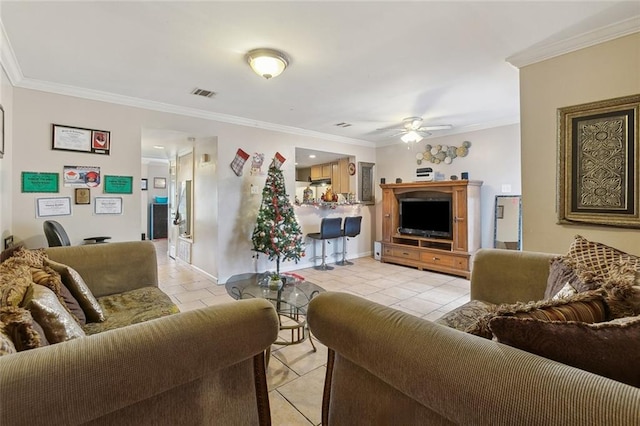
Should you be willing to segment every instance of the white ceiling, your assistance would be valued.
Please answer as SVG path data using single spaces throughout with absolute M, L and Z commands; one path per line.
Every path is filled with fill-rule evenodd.
M 453 130 L 432 132 L 436 136 L 519 122 L 518 69 L 505 60 L 509 58 L 518 65 L 559 54 L 568 46 L 584 44 L 584 34 L 597 34 L 592 31 L 626 21 L 626 32 L 639 31 L 640 2 L 588 1 L 494 1 L 458 1 L 252 2 L 196 2 L 174 1 L 114 2 L 2 1 L 0 15 L 7 39 L 2 47 L 2 61 L 14 85 L 160 109 L 171 107 L 184 113 L 248 125 L 260 125 L 300 134 L 322 134 L 329 139 L 380 146 L 399 142 L 391 133 L 375 129 L 398 126 L 404 117 L 422 116 L 425 124 L 452 124 Z M 243 58 L 246 52 L 259 46 L 280 49 L 291 57 L 291 65 L 281 76 L 267 81 L 253 73 Z M 143 142 L 143 156 L 167 157 L 151 147 L 162 137 L 151 130 Z M 194 88 L 210 89 L 218 94 L 211 100 L 189 94 Z M 169 135 L 162 143 L 174 143 L 175 135 Z M 341 121 L 352 125 L 346 128 L 334 126 Z

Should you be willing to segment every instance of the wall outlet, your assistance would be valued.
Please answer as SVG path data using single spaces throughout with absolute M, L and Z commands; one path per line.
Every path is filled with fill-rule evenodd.
M 501 192 L 504 193 L 510 193 L 512 191 L 511 186 L 510 184 L 502 184 L 501 187 Z
M 250 194 L 251 193 L 253 195 L 258 195 L 260 193 L 259 190 L 258 186 L 251 184 Z

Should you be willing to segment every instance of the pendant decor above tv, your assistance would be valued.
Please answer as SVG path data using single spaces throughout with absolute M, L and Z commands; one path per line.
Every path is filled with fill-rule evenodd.
M 480 247 L 480 195 L 481 181 L 457 180 L 453 181 L 419 182 L 388 184 L 380 184 L 383 191 L 382 212 L 382 226 L 383 236 L 381 261 L 394 263 L 461 276 L 469 279 L 472 256 Z

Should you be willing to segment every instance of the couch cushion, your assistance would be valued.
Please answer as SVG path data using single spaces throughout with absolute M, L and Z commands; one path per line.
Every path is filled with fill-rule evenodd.
M 495 310 L 498 305 L 478 300 L 472 300 L 445 314 L 434 322 L 446 326 L 462 331 L 465 331 L 471 327 L 476 322 L 478 318 Z
M 490 320 L 490 327 L 499 342 L 566 364 L 640 388 L 640 316 L 592 324 L 570 321 L 544 321 L 528 318 L 519 318 L 511 316 L 499 316 Z
M 88 322 L 100 322 L 105 320 L 105 316 L 100 305 L 80 275 L 72 268 L 46 258 L 45 264 L 60 274 L 63 283 L 70 291 L 82 308 Z
M 96 323 L 89 323 L 84 326 L 84 331 L 88 334 L 94 334 L 105 331 L 123 327 L 129 325 L 154 319 L 179 312 L 177 307 L 166 294 L 156 287 L 145 287 L 118 294 L 102 297 L 98 299 L 106 318 L 104 322 Z
M 33 318 L 42 328 L 49 343 L 58 343 L 84 336 L 85 334 L 77 322 L 67 310 L 62 305 L 53 291 L 46 287 L 39 285 L 33 285 L 27 293 L 23 302 L 23 307 L 29 310 Z

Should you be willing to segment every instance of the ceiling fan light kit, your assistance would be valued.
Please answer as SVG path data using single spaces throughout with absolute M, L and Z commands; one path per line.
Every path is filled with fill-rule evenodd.
M 410 130 L 410 131 L 406 133 L 401 136 L 401 140 L 406 143 L 414 142 L 418 142 L 422 140 L 424 136 L 422 136 L 415 131 L 414 130 Z M 427 132 L 428 134 L 426 135 L 428 135 L 432 134 Z
M 287 55 L 275 49 L 261 48 L 249 51 L 245 56 L 248 63 L 255 72 L 266 79 L 270 79 L 279 75 L 284 71 L 289 64 L 289 59 Z
M 403 119 L 403 127 L 397 128 L 377 129 L 380 130 L 396 130 L 400 132 L 392 136 L 396 136 L 401 135 L 401 140 L 405 143 L 419 142 L 426 137 L 432 134 L 430 131 L 435 130 L 447 130 L 452 128 L 452 126 L 447 124 L 441 125 L 422 126 L 423 119 L 420 117 L 408 117 Z

